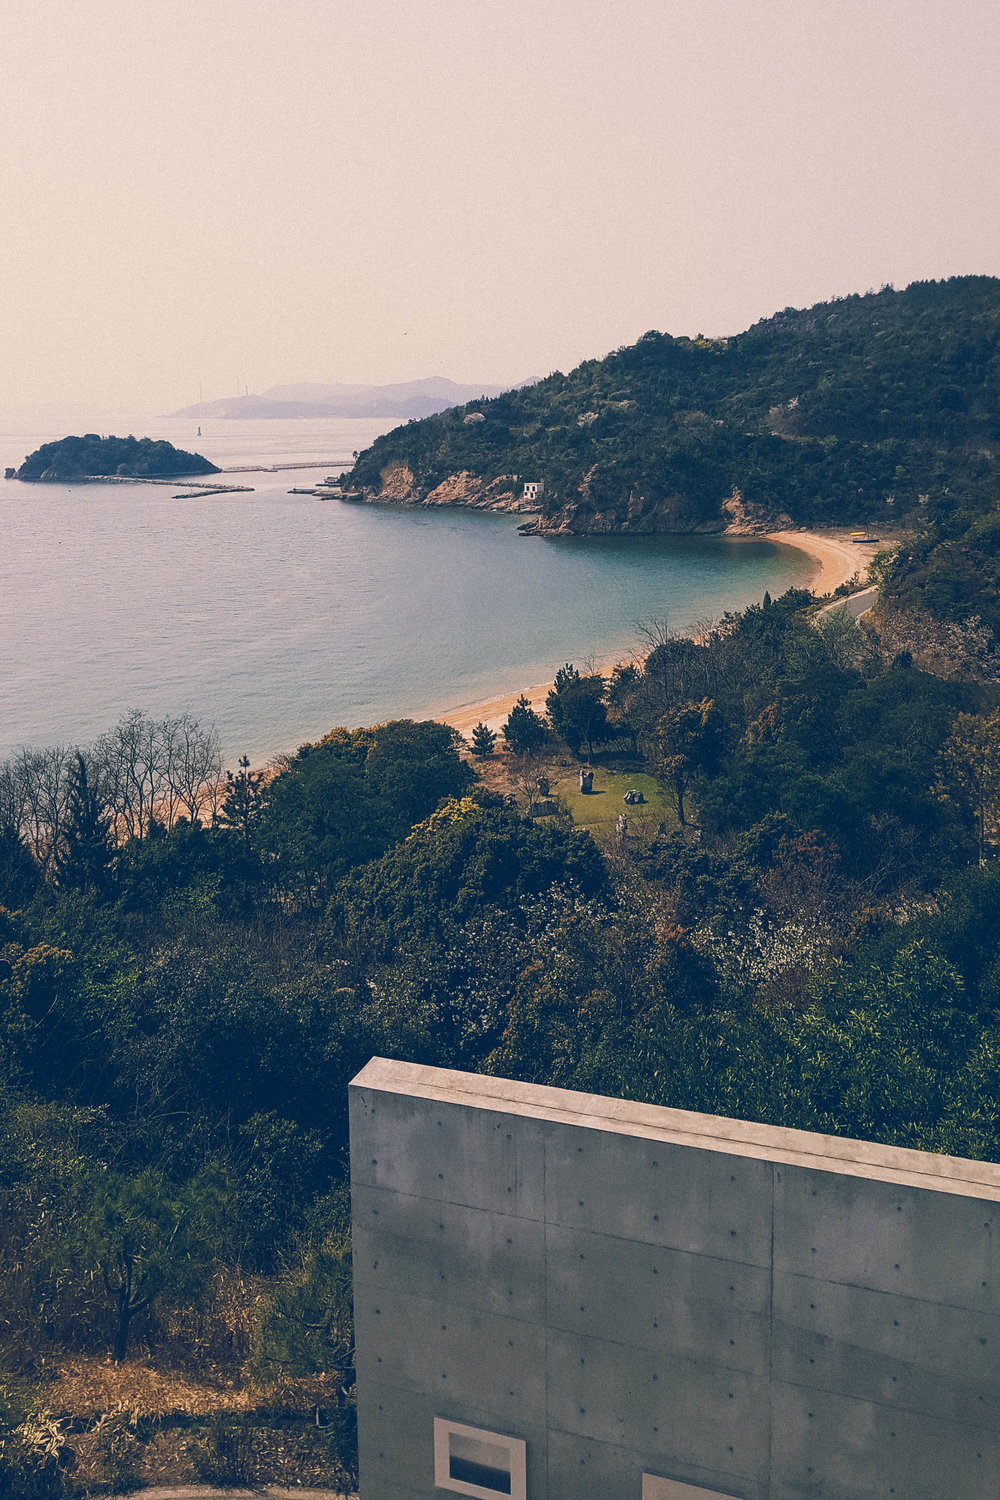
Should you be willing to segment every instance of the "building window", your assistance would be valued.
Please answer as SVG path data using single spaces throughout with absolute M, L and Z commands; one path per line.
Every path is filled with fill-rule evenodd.
M 729 1493 L 712 1490 L 649 1474 L 643 1474 L 642 1483 L 642 1500 L 739 1500 Z
M 493 1500 L 500 1495 L 515 1500 L 526 1500 L 526 1446 L 525 1441 L 435 1417 L 434 1432 L 435 1483 L 437 1488 L 481 1500 Z

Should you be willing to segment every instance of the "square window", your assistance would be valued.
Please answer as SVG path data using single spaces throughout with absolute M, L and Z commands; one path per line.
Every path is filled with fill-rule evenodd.
M 724 1492 L 720 1492 L 645 1473 L 642 1480 L 642 1500 L 738 1500 L 738 1498 Z
M 514 1500 L 526 1500 L 526 1443 L 522 1440 L 439 1418 L 434 1418 L 435 1487 L 480 1500 L 494 1500 L 501 1495 Z

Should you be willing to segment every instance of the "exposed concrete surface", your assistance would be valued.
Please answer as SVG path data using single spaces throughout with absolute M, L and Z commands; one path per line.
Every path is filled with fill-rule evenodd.
M 992 1242 L 1000 1221 L 1000 1167 L 375 1059 L 351 1085 L 355 1295 L 363 1500 L 432 1500 L 434 1416 L 527 1440 L 529 1500 L 641 1500 L 643 1472 L 735 1500 L 989 1500 L 1000 1493 L 1000 1290 Z

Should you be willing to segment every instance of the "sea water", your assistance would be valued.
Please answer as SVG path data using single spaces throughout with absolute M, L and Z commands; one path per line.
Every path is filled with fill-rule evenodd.
M 201 421 L 172 419 L 76 414 L 0 424 L 0 467 L 18 465 L 39 443 L 83 430 L 168 439 L 221 465 L 311 462 L 315 468 L 225 476 L 253 491 L 191 500 L 176 486 L 0 483 L 0 640 L 0 756 L 18 746 L 89 742 L 134 706 L 156 716 L 189 713 L 218 726 L 228 762 L 245 752 L 256 763 L 332 728 L 430 713 L 549 681 L 560 665 L 640 651 L 651 627 L 681 631 L 807 580 L 811 566 L 802 552 L 757 540 L 710 537 L 536 539 L 518 535 L 518 518 L 463 510 L 371 507 L 289 494 L 334 472 L 394 422 L 374 420 Z

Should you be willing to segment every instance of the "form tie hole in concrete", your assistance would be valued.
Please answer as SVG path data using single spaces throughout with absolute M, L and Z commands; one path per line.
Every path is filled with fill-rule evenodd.
M 659 1215 L 654 1213 L 653 1218 L 654 1222 L 658 1222 L 659 1220 Z
M 897 1271 L 901 1268 L 899 1263 L 895 1263 L 894 1267 Z
M 898 1320 L 893 1320 L 893 1326 L 898 1328 L 899 1324 Z

